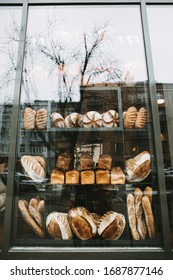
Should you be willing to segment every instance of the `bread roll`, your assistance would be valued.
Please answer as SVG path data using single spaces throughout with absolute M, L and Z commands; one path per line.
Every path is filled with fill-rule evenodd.
M 96 170 L 95 172 L 96 180 L 96 184 L 110 184 L 110 175 L 109 170 Z
M 148 196 L 149 199 L 152 206 L 153 191 L 151 187 L 150 186 L 146 186 L 144 190 L 144 195 Z
M 127 174 L 127 180 L 130 182 L 140 182 L 146 178 L 149 174 L 151 170 L 151 165 L 150 167 L 151 161 L 151 157 L 149 152 L 147 151 L 143 151 L 135 157 L 133 158 L 131 158 L 125 161 L 126 170 Z
M 143 106 L 141 109 L 140 107 L 139 113 L 138 111 L 137 118 L 135 124 L 135 128 L 145 128 L 147 120 L 147 111 Z
M 121 167 L 117 166 L 115 168 L 114 166 L 111 170 L 111 184 L 125 184 L 125 175 L 122 170 Z
M 25 107 L 24 114 L 24 128 L 28 130 L 31 130 L 35 128 L 35 123 L 36 111 L 29 107 L 27 107 L 26 109 Z
M 88 170 L 93 169 L 94 164 L 92 156 L 87 153 L 83 153 L 80 157 L 80 170 Z
M 99 156 L 98 163 L 98 168 L 103 169 L 105 169 L 110 170 L 112 166 L 112 157 L 110 155 L 106 154 L 103 154 Z
M 51 173 L 50 183 L 53 184 L 64 184 L 65 182 L 65 177 L 64 172 L 61 171 L 56 169 L 53 169 Z
M 65 127 L 65 121 L 63 117 L 60 113 L 55 112 L 51 114 L 51 116 L 52 122 L 54 127 L 63 128 Z
M 140 238 L 140 236 L 137 230 L 137 224 L 135 210 L 134 197 L 131 193 L 127 194 L 127 210 L 129 225 L 131 231 L 132 237 L 135 240 L 139 240 Z
M 91 239 L 95 236 L 97 232 L 97 228 L 93 219 L 93 217 L 89 211 L 86 208 L 82 207 L 75 207 L 77 208 L 72 208 L 68 213 L 68 220 L 71 228 L 73 232 L 79 239 L 83 240 L 87 240 Z
M 118 113 L 114 110 L 108 110 L 108 111 L 103 113 L 102 116 L 103 123 L 103 127 L 117 127 L 118 125 Z
M 57 212 L 53 212 L 49 214 L 46 219 L 46 228 L 48 233 L 53 239 L 57 239 L 68 240 L 72 239 L 72 232 L 69 223 L 67 219 L 67 214 L 65 213 Z
M 43 108 L 42 108 L 38 110 L 36 114 L 36 125 L 37 129 L 40 129 L 41 130 L 46 128 L 47 122 L 47 110 Z
M 90 111 L 86 113 L 83 117 L 83 126 L 87 128 L 88 128 L 95 127 L 93 128 L 101 127 L 103 122 L 102 117 L 100 113 L 96 111 Z
M 18 206 L 20 211 L 22 215 L 24 220 L 35 233 L 37 235 L 41 238 L 44 238 L 45 234 L 44 229 L 41 228 L 34 220 L 31 216 L 27 208 L 27 203 L 23 200 L 19 200 L 18 202 Z
M 135 124 L 137 117 L 137 112 L 138 114 L 136 107 L 132 106 L 131 107 L 130 106 L 126 112 L 124 120 L 124 128 L 127 129 L 133 128 L 135 125 Z
M 135 204 L 135 210 L 137 225 L 137 230 L 139 234 L 141 239 L 145 239 L 147 234 L 147 229 L 144 218 L 143 219 L 143 214 L 142 199 L 143 195 L 142 191 L 138 188 L 136 188 L 134 192 Z
M 45 179 L 45 171 L 43 167 L 41 165 L 36 159 L 34 156 L 30 156 L 26 155 L 21 157 L 21 163 L 24 169 L 31 179 L 36 182 L 43 182 Z
M 83 118 L 82 115 L 78 114 L 80 113 L 73 112 L 75 113 L 72 113 L 65 118 L 65 126 L 68 128 L 75 128 L 81 126 L 82 126 L 82 122 Z
M 148 196 L 144 195 L 146 196 L 143 196 L 142 200 L 142 204 L 144 212 L 145 218 L 146 223 L 148 232 L 150 238 L 153 239 L 155 238 L 155 225 L 154 218 L 152 210 L 150 201 L 148 197 Z
M 79 184 L 80 174 L 78 170 L 70 170 L 66 172 L 66 174 L 65 178 L 66 184 Z
M 100 218 L 100 221 L 98 225 L 98 234 L 103 238 L 107 240 L 115 240 L 119 239 L 123 232 L 125 228 L 126 223 L 124 215 L 113 211 L 110 211 L 106 213 Z
M 71 164 L 72 160 L 72 156 L 68 153 L 61 153 L 63 154 L 59 154 L 59 155 L 56 162 L 56 168 L 66 170 L 70 169 Z
M 92 170 L 84 170 L 86 171 L 81 171 L 81 184 L 95 184 L 95 172 Z

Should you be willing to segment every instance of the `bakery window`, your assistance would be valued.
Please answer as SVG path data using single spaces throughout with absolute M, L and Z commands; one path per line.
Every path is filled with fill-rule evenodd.
M 8 162 L 10 142 L 11 115 L 12 111 L 13 98 L 14 84 L 16 71 L 17 59 L 17 54 L 19 39 L 19 35 L 21 15 L 21 11 L 20 7 L 10 6 L 4 6 L 0 6 L 0 62 L 1 60 L 0 67 L 0 255 L 2 249 L 4 233 L 4 223 L 5 207 L 7 188 Z M 14 36 L 14 30 L 17 30 Z

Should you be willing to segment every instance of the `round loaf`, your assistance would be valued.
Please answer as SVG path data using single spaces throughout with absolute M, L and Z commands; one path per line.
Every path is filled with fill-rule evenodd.
M 26 155 L 21 157 L 21 163 L 24 169 L 31 179 L 36 182 L 43 182 L 45 179 L 45 171 L 44 169 L 34 156 L 30 156 Z
M 58 239 L 67 240 L 72 239 L 72 232 L 70 228 L 69 223 L 67 219 L 67 214 L 65 213 L 57 212 L 53 212 L 49 214 L 46 219 L 46 228 L 48 232 L 49 235 L 54 239 Z
M 125 228 L 126 223 L 124 215 L 113 211 L 108 211 L 110 212 L 106 212 L 100 219 L 100 223 L 98 225 L 98 233 L 103 239 L 110 240 L 117 240 L 122 234 Z
M 127 176 L 127 180 L 130 182 L 140 182 L 146 178 L 149 174 L 151 170 L 151 157 L 149 152 L 147 151 L 143 151 L 135 157 L 133 158 L 131 158 L 125 161 L 126 170 Z
M 86 208 L 82 207 L 77 207 L 69 210 L 68 215 L 68 220 L 71 228 L 73 232 L 79 239 L 83 240 L 87 240 L 91 239 L 95 236 L 97 232 L 97 228 L 92 215 Z
M 63 117 L 60 113 L 54 112 L 54 114 L 53 112 L 51 116 L 52 120 L 53 126 L 60 128 L 64 128 L 65 126 L 65 122 Z
M 83 117 L 83 126 L 87 128 L 94 127 L 94 128 L 101 127 L 103 123 L 102 117 L 101 114 L 96 111 L 90 111 L 86 113 Z
M 72 113 L 65 118 L 65 126 L 68 128 L 75 128 L 81 126 L 82 126 L 82 115 L 78 113 L 74 112 Z
M 103 127 L 117 127 L 118 125 L 118 113 L 114 110 L 108 110 L 108 111 L 102 114 L 103 123 Z

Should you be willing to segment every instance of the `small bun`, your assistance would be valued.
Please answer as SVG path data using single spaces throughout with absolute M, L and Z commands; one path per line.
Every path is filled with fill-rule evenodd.
M 68 240 L 72 238 L 72 234 L 67 218 L 67 214 L 59 212 L 53 212 L 49 214 L 46 219 L 46 226 L 48 233 L 53 239 L 57 239 Z
M 126 223 L 124 215 L 113 211 L 108 211 L 110 212 L 106 212 L 100 219 L 100 222 L 98 226 L 98 233 L 103 239 L 110 240 L 117 240 L 122 234 L 125 228 Z
M 94 128 L 101 127 L 103 123 L 103 122 L 101 114 L 96 111 L 90 111 L 86 113 L 83 117 L 83 126 L 87 128 L 88 126 L 88 128 L 91 127 L 96 127 Z

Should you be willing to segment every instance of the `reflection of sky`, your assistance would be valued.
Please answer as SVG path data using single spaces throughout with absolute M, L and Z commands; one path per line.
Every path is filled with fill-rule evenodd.
M 40 34 L 40 42 L 45 43 L 47 38 L 43 36 L 46 34 L 48 19 L 56 19 L 57 23 L 54 28 L 54 31 L 51 35 L 54 39 L 57 38 L 57 42 L 62 42 L 66 47 L 69 53 L 74 48 L 80 47 L 83 32 L 91 33 L 94 26 L 101 26 L 107 23 L 108 25 L 108 33 L 104 48 L 102 45 L 101 52 L 102 55 L 109 54 L 112 60 L 118 60 L 119 66 L 126 76 L 129 70 L 129 81 L 139 81 L 146 80 L 146 71 L 142 36 L 140 18 L 140 10 L 136 7 L 113 7 L 115 6 L 107 7 L 78 7 L 59 7 L 54 8 L 48 7 L 34 7 L 30 8 L 28 29 L 28 33 L 32 40 Z M 49 73 L 47 73 L 47 78 L 45 78 L 46 72 L 48 70 L 46 62 L 41 57 L 37 56 L 36 60 L 34 61 L 33 68 L 36 67 L 36 72 L 31 69 L 32 73 L 32 78 L 30 74 L 30 78 L 34 81 L 34 85 L 37 89 L 34 94 L 39 96 L 39 90 L 42 97 L 47 98 L 49 94 L 51 99 L 54 91 L 52 80 L 51 76 L 51 83 L 49 80 Z M 71 64 L 71 75 L 77 69 L 76 65 Z M 100 75 L 100 80 L 98 79 L 91 82 L 104 82 L 104 77 Z M 38 67 L 42 67 L 43 79 L 38 72 Z
M 173 61 L 173 37 L 172 33 L 173 19 L 173 8 L 172 6 L 168 6 L 164 7 L 163 4 L 161 7 L 157 6 L 151 7 L 153 6 L 148 6 L 148 15 L 150 34 L 151 43 L 153 59 L 154 69 L 156 81 L 161 82 L 163 82 L 172 83 L 173 79 L 173 73 L 172 69 Z

